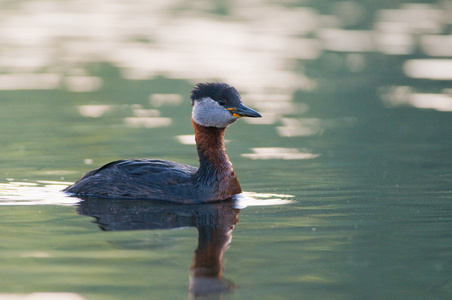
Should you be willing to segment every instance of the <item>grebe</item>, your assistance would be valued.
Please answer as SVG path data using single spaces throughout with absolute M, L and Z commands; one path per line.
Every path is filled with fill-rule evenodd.
M 259 113 L 243 105 L 238 91 L 225 83 L 198 83 L 191 92 L 192 116 L 192 124 L 194 128 L 196 145 L 199 158 L 199 168 L 175 162 L 153 159 L 118 160 L 88 172 L 72 185 L 63 190 L 75 196 L 90 196 L 108 198 L 125 198 L 163 200 L 180 203 L 201 203 L 218 201 L 227 199 L 241 192 L 241 187 L 225 150 L 224 141 L 224 135 L 226 127 L 242 117 L 262 117 Z

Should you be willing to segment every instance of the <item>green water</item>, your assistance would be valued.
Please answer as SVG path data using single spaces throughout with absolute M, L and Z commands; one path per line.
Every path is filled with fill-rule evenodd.
M 75 294 L 87 299 L 185 299 L 195 296 L 188 294 L 190 270 L 198 245 L 198 230 L 212 233 L 199 238 L 207 244 L 227 236 L 219 228 L 235 225 L 230 244 L 222 255 L 223 277 L 235 286 L 234 290 L 209 296 L 214 299 L 450 299 L 452 295 L 452 79 L 448 67 L 452 54 L 438 37 L 450 37 L 450 21 L 437 14 L 451 14 L 447 2 L 419 5 L 349 2 L 320 5 L 292 2 L 279 5 L 264 3 L 210 4 L 202 2 L 192 6 L 174 1 L 159 5 L 136 2 L 132 7 L 105 3 L 90 9 L 72 2 L 34 2 L 1 3 L 4 20 L 0 61 L 0 297 L 38 292 Z M 58 192 L 89 170 L 113 160 L 144 157 L 166 159 L 197 166 L 196 148 L 180 136 L 192 135 L 189 94 L 194 82 L 223 79 L 240 90 L 245 104 L 263 113 L 261 124 L 239 120 L 226 131 L 228 153 L 243 189 L 249 197 L 234 204 L 185 207 L 137 202 L 82 201 Z M 332 28 L 352 32 L 357 29 L 382 35 L 368 43 L 368 36 L 348 40 L 344 33 L 324 31 Z M 11 85 L 8 75 L 57 74 L 58 80 L 21 77 Z M 441 60 L 439 69 L 411 68 L 422 59 Z M 412 16 L 429 22 L 412 22 Z

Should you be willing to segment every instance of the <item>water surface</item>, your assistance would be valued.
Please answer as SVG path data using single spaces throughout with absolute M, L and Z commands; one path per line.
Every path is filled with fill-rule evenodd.
M 346 1 L 320 4 L 289 1 L 279 4 L 241 2 L 237 4 L 171 1 L 125 4 L 102 1 L 87 5 L 71 1 L 24 1 L 1 3 L 0 90 L 0 262 L 0 294 L 13 295 L 46 292 L 58 298 L 79 297 L 86 299 L 183 299 L 200 295 L 193 290 L 196 258 L 206 249 L 216 249 L 210 259 L 218 280 L 201 286 L 220 286 L 213 298 L 234 299 L 450 299 L 452 295 L 452 127 L 450 5 L 446 2 L 413 4 L 397 1 L 391 3 Z M 262 113 L 263 119 L 240 120 L 226 130 L 228 152 L 247 198 L 217 205 L 182 207 L 163 203 L 123 202 L 94 199 L 84 201 L 64 195 L 60 190 L 91 169 L 116 159 L 150 157 L 198 165 L 190 118 L 189 92 L 196 81 L 223 80 L 240 89 L 244 103 Z

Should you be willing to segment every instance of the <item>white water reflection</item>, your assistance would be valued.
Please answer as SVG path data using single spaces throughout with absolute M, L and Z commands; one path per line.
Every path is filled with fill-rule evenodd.
M 277 131 L 279 135 L 285 137 L 312 136 L 319 135 L 323 134 L 325 130 L 330 130 L 338 128 L 346 128 L 350 127 L 354 125 L 357 119 L 349 117 L 350 118 L 332 119 L 306 118 L 282 118 L 281 122 L 283 126 L 276 127 Z
M 416 38 L 408 32 L 399 29 L 404 27 L 400 27 L 398 24 L 386 23 L 378 23 L 378 30 L 379 34 L 376 38 L 377 49 L 378 51 L 388 55 L 407 55 L 413 53 L 415 49 Z
M 421 37 L 420 40 L 421 46 L 423 50 L 428 56 L 447 57 L 452 57 L 452 35 L 427 35 Z
M 37 292 L 29 294 L 0 294 L 0 300 L 84 300 L 87 299 L 76 293 L 65 292 Z M 31 256 L 34 257 L 48 257 L 46 256 Z
M 133 114 L 137 117 L 159 117 L 161 113 L 160 112 L 159 110 L 153 109 L 134 108 L 133 108 Z
M 96 118 L 100 117 L 110 110 L 112 106 L 110 105 L 79 105 L 81 106 L 77 106 L 77 108 L 79 112 L 83 117 L 87 117 Z
M 233 197 L 236 202 L 234 206 L 239 209 L 242 209 L 246 207 L 253 206 L 262 206 L 283 205 L 294 203 L 294 201 L 290 199 L 293 198 L 293 195 L 283 194 L 256 193 L 253 192 L 244 192 Z
M 48 90 L 55 89 L 59 87 L 61 83 L 61 75 L 57 74 L 0 74 L 0 90 Z
M 412 106 L 423 109 L 434 109 L 440 111 L 452 111 L 452 96 L 443 94 L 425 94 L 417 93 L 412 95 L 409 102 Z
M 283 118 L 281 121 L 284 126 L 277 127 L 278 134 L 285 137 L 302 136 L 310 136 L 322 134 L 324 130 L 321 119 L 313 118 L 298 119 L 290 118 Z
M 92 165 L 94 162 L 94 160 L 90 158 L 87 158 L 83 160 L 83 163 L 86 165 Z
M 0 183 L 0 206 L 9 205 L 75 205 L 79 201 L 77 198 L 69 197 L 60 191 L 70 183 L 65 182 L 49 181 L 25 182 L 18 182 L 12 181 L 8 183 Z
M 397 9 L 382 9 L 377 12 L 377 19 L 387 24 L 387 27 L 395 28 L 399 28 L 412 34 L 425 34 L 440 33 L 443 29 L 443 23 L 448 20 L 447 16 L 450 16 L 450 9 L 445 2 L 443 7 L 439 7 L 439 5 L 425 4 L 409 4 L 402 4 L 401 7 Z
M 405 73 L 408 77 L 417 78 L 422 78 L 436 80 L 452 80 L 452 59 L 414 59 L 412 60 L 407 60 L 404 64 L 403 69 Z
M 249 158 L 255 160 L 259 159 L 264 160 L 274 159 L 291 160 L 299 160 L 312 159 L 316 158 L 320 155 L 312 153 L 305 149 L 301 152 L 295 148 L 271 147 L 265 147 L 261 148 L 252 148 L 253 153 L 243 154 L 241 156 Z
M 196 145 L 195 136 L 196 135 L 193 134 L 189 135 L 182 135 L 176 136 L 176 137 L 179 142 L 180 143 L 186 145 Z
M 447 112 L 448 111 L 452 111 L 452 94 L 450 90 L 444 90 L 444 93 L 419 93 L 415 92 L 412 88 L 405 86 L 398 87 L 393 87 L 388 89 L 382 93 L 382 97 L 386 105 L 390 107 L 405 106 L 410 106 L 415 107 L 421 109 L 434 109 L 434 110 Z
M 171 118 L 163 117 L 125 117 L 124 120 L 125 125 L 129 127 L 138 128 L 142 127 L 143 128 L 149 128 L 166 127 L 170 126 L 172 124 L 172 120 Z

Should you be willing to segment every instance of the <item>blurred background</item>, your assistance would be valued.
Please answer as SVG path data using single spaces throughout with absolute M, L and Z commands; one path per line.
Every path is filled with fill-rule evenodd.
M 223 81 L 239 89 L 244 103 L 264 115 L 261 119 L 241 119 L 226 132 L 228 153 L 245 192 L 288 194 L 293 201 L 290 205 L 253 207 L 242 210 L 228 257 L 227 272 L 239 285 L 233 298 L 248 299 L 428 299 L 450 299 L 452 292 L 451 218 L 452 180 L 452 0 L 425 1 L 373 0 L 352 1 L 254 0 L 228 1 L 183 0 L 125 1 L 103 0 L 92 1 L 4 0 L 0 2 L 0 204 L 9 206 L 1 214 L 0 228 L 4 235 L 2 258 L 7 260 L 0 271 L 0 292 L 73 291 L 94 300 L 115 297 L 186 297 L 186 273 L 196 241 L 196 231 L 158 231 L 104 234 L 86 217 L 78 216 L 74 208 L 32 205 L 64 202 L 56 192 L 91 169 L 117 159 L 147 157 L 171 160 L 198 165 L 191 124 L 189 93 L 196 82 Z M 81 246 L 72 251 L 74 240 Z
M 264 119 L 246 121 L 256 125 L 248 135 L 258 132 L 263 139 L 254 142 L 257 147 L 284 148 L 284 144 L 307 145 L 300 137 L 318 136 L 339 128 L 356 128 L 371 122 L 371 135 L 387 135 L 396 130 L 415 132 L 428 130 L 433 135 L 438 134 L 433 126 L 444 128 L 443 118 L 449 120 L 452 109 L 452 52 L 451 17 L 452 5 L 449 1 L 279 1 L 164 1 L 95 1 L 0 1 L 0 85 L 2 150 L 0 160 L 8 178 L 64 178 L 66 173 L 72 181 L 78 176 L 72 173 L 81 163 L 103 162 L 114 157 L 171 154 L 171 147 L 157 145 L 172 135 L 190 135 L 188 95 L 192 84 L 203 81 L 225 81 L 241 90 L 245 103 L 264 114 Z M 439 111 L 428 123 L 420 122 L 419 113 L 427 110 Z M 263 149 L 250 157 L 279 156 L 274 153 L 284 149 Z M 354 136 L 361 133 L 369 137 L 370 132 L 352 132 Z M 397 117 L 388 121 L 388 113 Z

